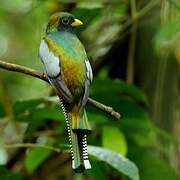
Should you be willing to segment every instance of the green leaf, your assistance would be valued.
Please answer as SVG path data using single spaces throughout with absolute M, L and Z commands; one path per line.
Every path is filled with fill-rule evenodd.
M 25 166 L 28 172 L 31 173 L 36 169 L 37 169 L 42 162 L 48 157 L 51 151 L 52 150 L 40 148 L 36 148 L 36 149 L 31 150 L 28 154 L 25 160 Z
M 22 113 L 27 110 L 32 109 L 33 109 L 39 105 L 43 103 L 44 103 L 44 99 L 40 98 L 36 99 L 32 99 L 26 100 L 17 101 L 13 106 L 14 113 L 15 115 L 21 113 Z
M 51 152 L 51 150 L 43 148 L 36 147 L 38 148 L 33 148 L 33 149 L 29 151 L 26 157 L 24 162 L 25 164 L 25 166 L 28 172 L 31 173 L 39 167 L 45 160 L 49 155 Z M 47 143 L 49 144 L 47 145 L 52 145 L 52 141 Z
M 92 157 L 91 159 L 91 163 L 92 167 L 91 169 L 85 172 L 85 174 L 89 177 L 90 177 L 94 180 L 100 180 L 98 179 L 108 180 L 107 174 L 102 170 L 105 168 L 105 164 L 104 163 L 97 160 L 96 157 Z
M 23 178 L 20 174 L 14 173 L 13 173 L 10 171 L 4 166 L 0 165 L 0 179 L 3 180 L 13 180 L 11 179 L 16 180 L 23 180 Z
M 88 150 L 89 154 L 90 154 L 94 156 L 100 160 L 105 162 L 116 169 L 117 170 L 122 173 L 126 175 L 133 180 L 139 180 L 139 174 L 137 166 L 132 162 L 126 158 L 119 154 L 105 148 L 98 147 L 92 146 L 88 146 Z
M 180 26 L 175 20 L 174 22 L 170 22 L 166 24 L 161 27 L 160 28 L 156 35 L 154 40 L 155 44 L 155 50 L 156 50 L 158 54 L 163 55 L 167 53 L 173 52 L 177 43 L 179 42 L 180 36 L 179 31 L 180 33 Z
M 175 172 L 173 168 L 167 162 L 163 160 L 159 157 L 153 153 L 152 149 L 150 150 L 146 148 L 137 148 L 134 146 L 129 149 L 131 149 L 130 156 L 133 160 L 138 165 L 141 179 L 146 180 L 180 180 L 180 178 Z
M 32 99 L 28 100 L 18 101 L 14 104 L 13 109 L 14 111 L 14 115 L 17 121 L 22 121 L 33 123 L 35 120 L 36 122 L 42 120 L 51 119 L 60 121 L 64 119 L 64 118 L 61 107 L 60 106 L 58 103 L 58 98 L 50 98 L 48 97 L 46 98 Z M 56 102 L 57 105 L 55 106 L 48 106 L 53 103 L 51 102 Z
M 97 109 L 89 106 L 86 107 L 88 119 L 91 123 L 95 123 L 96 125 L 99 124 L 103 124 L 109 122 L 111 120 L 109 116 L 106 115 L 108 114 L 102 113 Z
M 39 108 L 32 111 L 30 115 L 33 120 L 38 119 L 43 119 L 41 120 L 46 119 L 57 120 L 62 121 L 64 118 L 62 111 L 61 113 L 61 108 L 57 106 L 53 106 L 55 107 Z
M 128 97 L 137 101 L 138 102 L 148 104 L 148 102 L 147 98 L 144 93 L 141 89 L 133 85 L 129 85 L 124 82 L 125 81 L 117 80 L 113 80 L 100 78 L 96 78 L 93 82 L 91 86 L 91 95 L 97 98 L 98 97 L 103 97 L 104 100 L 114 98 L 118 99 L 121 96 Z M 111 87 L 112 88 L 107 88 L 107 87 Z M 107 96 L 108 93 L 108 97 Z M 107 98 L 105 98 L 106 96 Z M 102 86 L 99 86 L 100 85 Z
M 124 156 L 127 154 L 127 145 L 124 134 L 116 127 L 114 127 L 104 126 L 103 129 L 103 147 L 110 149 L 115 152 L 119 153 Z

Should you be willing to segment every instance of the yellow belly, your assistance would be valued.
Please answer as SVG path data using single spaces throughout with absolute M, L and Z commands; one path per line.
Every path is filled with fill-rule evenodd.
M 64 80 L 67 85 L 70 89 L 73 88 L 82 88 L 80 87 L 84 86 L 85 78 L 85 65 L 84 63 L 77 60 L 72 60 L 62 59 L 61 62 L 61 69 L 63 73 L 64 77 Z
M 61 71 L 62 71 L 64 77 L 63 77 L 66 84 L 71 91 L 78 88 L 82 89 L 84 86 L 86 75 L 85 58 L 86 57 L 82 56 L 81 60 L 77 59 L 73 59 L 75 58 L 71 56 L 64 50 L 64 48 L 56 44 L 57 43 L 49 38 L 46 38 L 46 41 L 48 45 L 49 49 L 51 49 L 55 55 L 59 56 L 60 60 Z

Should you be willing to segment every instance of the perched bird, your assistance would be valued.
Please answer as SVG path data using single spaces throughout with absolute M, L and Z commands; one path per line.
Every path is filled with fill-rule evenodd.
M 60 100 L 65 117 L 67 125 L 70 143 L 72 158 L 72 168 L 78 173 L 82 172 L 86 169 L 92 168 L 88 159 L 87 146 L 87 135 L 91 133 L 91 129 L 89 125 L 85 109 L 85 105 L 88 99 L 89 91 L 89 86 L 93 78 L 92 69 L 86 54 L 84 47 L 81 42 L 73 31 L 74 27 L 84 24 L 80 20 L 76 19 L 72 14 L 64 12 L 59 12 L 61 13 L 56 13 L 50 17 L 49 23 L 48 23 L 45 36 L 41 41 L 39 49 L 39 56 L 43 64 L 48 78 L 50 82 L 55 89 Z

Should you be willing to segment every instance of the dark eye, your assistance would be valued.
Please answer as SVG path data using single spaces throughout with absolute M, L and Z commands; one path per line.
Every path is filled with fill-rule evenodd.
M 68 24 L 69 23 L 69 19 L 67 18 L 63 18 L 62 21 L 63 24 Z

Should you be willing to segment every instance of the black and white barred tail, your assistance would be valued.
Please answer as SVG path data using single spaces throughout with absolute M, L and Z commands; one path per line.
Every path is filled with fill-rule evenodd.
M 91 169 L 91 166 L 88 158 L 87 143 L 87 136 L 86 134 L 76 133 L 73 132 L 69 120 L 70 119 L 67 111 L 65 107 L 64 106 L 62 99 L 59 96 L 61 106 L 65 119 L 68 132 L 68 136 L 70 145 L 71 156 L 72 158 L 72 168 L 76 171 L 74 172 L 80 173 L 84 171 L 86 169 Z M 73 148 L 73 144 L 76 143 L 76 145 L 78 149 L 78 154 L 80 161 L 79 165 L 77 165 L 76 160 L 78 158 L 74 156 L 77 156 L 77 151 L 73 152 L 75 151 L 73 149 L 77 150 L 76 149 L 74 146 Z M 75 142 L 71 142 L 75 140 L 77 141 Z

